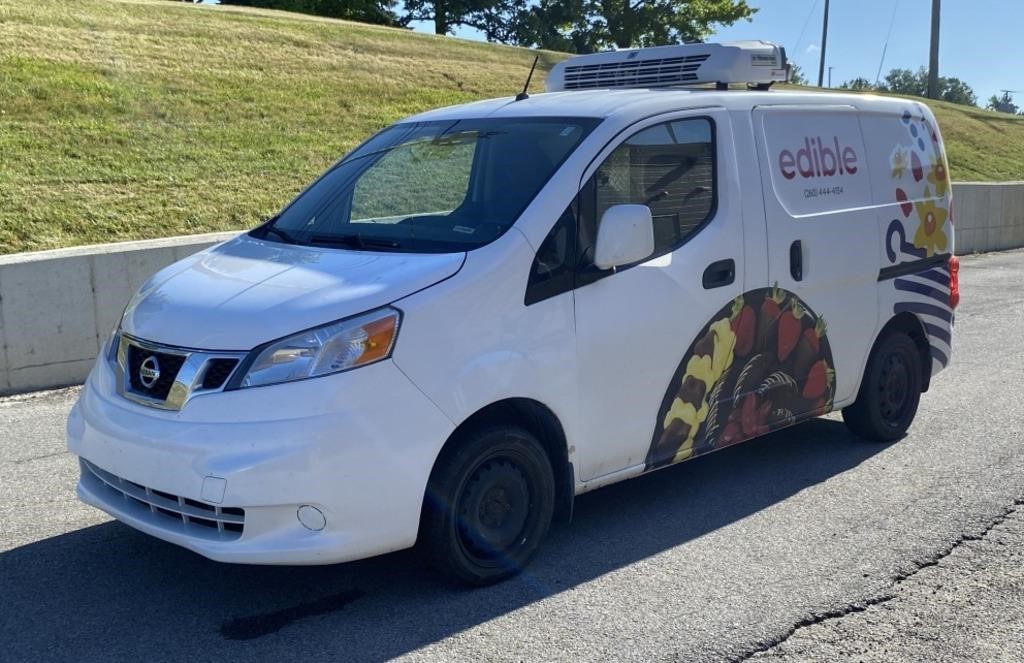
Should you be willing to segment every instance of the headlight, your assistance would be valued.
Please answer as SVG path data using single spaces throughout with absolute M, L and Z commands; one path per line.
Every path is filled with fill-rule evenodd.
M 274 384 L 322 376 L 347 370 L 379 361 L 390 356 L 397 335 L 401 314 L 394 308 L 387 307 L 372 312 L 305 331 L 274 342 L 256 351 L 256 355 L 238 386 L 242 388 Z

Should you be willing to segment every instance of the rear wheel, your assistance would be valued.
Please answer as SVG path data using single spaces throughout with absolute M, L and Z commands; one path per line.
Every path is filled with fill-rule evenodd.
M 922 385 L 922 374 L 921 359 L 917 346 L 911 337 L 901 332 L 893 332 L 884 337 L 872 351 L 856 402 L 842 411 L 845 423 L 857 435 L 870 440 L 891 441 L 903 436 L 915 417 L 919 403 Z
M 474 585 L 485 585 L 503 580 L 519 572 L 533 557 L 547 533 L 552 519 L 555 491 L 553 471 L 545 449 L 531 433 L 517 427 L 499 426 L 484 429 L 471 433 L 438 461 L 429 483 L 421 527 L 422 546 L 433 565 L 450 578 Z

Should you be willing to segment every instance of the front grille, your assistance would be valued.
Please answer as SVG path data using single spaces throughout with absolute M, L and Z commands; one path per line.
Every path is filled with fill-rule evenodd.
M 218 392 L 223 390 L 247 353 L 228 351 L 208 351 L 163 345 L 119 334 L 116 340 L 117 350 L 112 358 L 118 372 L 118 392 L 126 398 L 144 406 L 169 410 L 181 410 L 194 396 Z
M 239 362 L 239 359 L 220 358 L 210 360 L 205 371 L 202 384 L 202 389 L 218 389 L 224 385 Z
M 132 389 L 138 393 L 162 401 L 166 399 L 186 358 L 182 355 L 153 351 L 131 344 L 128 347 L 128 376 Z M 153 384 L 147 387 L 143 382 L 140 370 L 144 362 L 152 356 L 159 364 L 159 376 Z
M 709 54 L 691 56 L 641 60 L 631 60 L 584 65 L 566 66 L 564 76 L 564 86 L 566 90 L 579 89 L 637 87 L 655 87 L 673 85 L 691 85 L 699 81 L 697 71 L 702 63 L 709 58 Z
M 202 538 L 218 540 L 234 540 L 240 538 L 244 529 L 245 515 L 243 509 L 239 508 L 214 506 L 140 485 L 112 474 L 82 458 L 82 480 L 87 483 L 115 509 L 127 512 L 136 517 L 163 528 L 184 533 Z

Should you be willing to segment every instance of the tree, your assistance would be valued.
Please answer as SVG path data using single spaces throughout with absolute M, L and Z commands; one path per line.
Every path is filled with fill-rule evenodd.
M 857 91 L 871 91 L 876 89 L 876 86 L 870 81 L 862 77 L 858 77 L 849 81 L 845 81 L 840 85 L 840 89 L 847 89 Z
M 271 9 L 275 9 L 344 19 L 362 22 L 396 26 L 402 24 L 393 10 L 397 3 L 397 0 L 219 0 L 222 5 L 243 5 Z
M 957 78 L 953 77 L 939 77 L 938 81 L 939 98 L 945 101 L 963 105 L 968 105 L 973 106 L 977 105 L 977 97 L 972 88 L 964 82 Z
M 992 95 L 988 100 L 987 109 L 1005 113 L 1016 114 L 1020 113 L 1020 107 L 1014 101 L 1013 97 L 1009 91 L 1004 91 L 1001 96 Z
M 911 96 L 926 96 L 927 90 L 927 70 L 922 66 L 916 74 L 909 69 L 894 68 L 886 75 L 884 84 L 880 86 L 880 90 Z
M 801 67 L 795 63 L 790 63 L 789 78 L 788 83 L 795 85 L 799 85 L 806 86 L 810 84 L 809 81 L 803 73 Z
M 424 21 L 433 22 L 435 34 L 442 35 L 452 33 L 455 27 L 462 25 L 474 28 L 481 31 L 489 41 L 505 41 L 508 36 L 507 23 L 526 6 L 525 0 L 406 0 L 404 4 L 405 12 L 402 23 L 413 21 Z
M 928 86 L 928 70 L 924 67 L 920 67 L 916 72 L 906 69 L 892 69 L 885 79 L 885 84 L 881 85 L 878 89 L 899 94 L 923 97 L 927 96 Z M 971 87 L 961 80 L 955 77 L 938 77 L 938 98 L 950 102 L 965 105 L 976 105 L 977 101 L 976 95 Z
M 757 11 L 742 0 L 541 0 L 527 5 L 521 1 L 512 18 L 509 34 L 510 40 L 517 44 L 581 53 L 593 52 L 614 47 L 625 48 L 700 41 L 714 33 L 714 25 L 730 25 L 742 19 L 748 19 Z

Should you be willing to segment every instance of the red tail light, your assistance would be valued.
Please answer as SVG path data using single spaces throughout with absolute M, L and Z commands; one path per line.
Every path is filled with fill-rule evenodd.
M 955 309 L 958 305 L 960 300 L 959 285 L 959 271 L 960 263 L 958 257 L 954 255 L 949 258 L 948 264 L 950 275 L 950 294 L 949 303 L 951 308 Z

